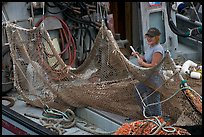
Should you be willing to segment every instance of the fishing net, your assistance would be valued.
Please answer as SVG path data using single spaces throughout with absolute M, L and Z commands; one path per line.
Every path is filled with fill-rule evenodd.
M 193 106 L 184 93 L 180 86 L 181 80 L 179 73 L 175 69 L 173 60 L 171 58 L 169 52 L 167 52 L 164 59 L 156 67 L 150 68 L 145 68 L 137 66 L 130 62 L 121 52 L 110 30 L 107 29 L 105 25 L 102 25 L 97 35 L 93 46 L 87 58 L 79 67 L 74 69 L 70 65 L 66 65 L 56 50 L 51 40 L 47 31 L 41 27 L 30 29 L 23 28 L 14 24 L 7 24 L 6 29 L 10 45 L 11 55 L 13 61 L 14 75 L 14 85 L 27 103 L 33 106 L 42 108 L 45 104 L 49 106 L 63 111 L 64 110 L 70 107 L 76 108 L 83 107 L 91 107 L 136 119 L 144 119 L 143 113 L 138 103 L 138 101 L 135 96 L 137 94 L 135 86 L 138 82 L 142 82 L 156 91 L 152 94 L 159 92 L 161 95 L 161 99 L 162 115 L 169 118 L 171 123 L 178 125 L 190 125 L 201 124 L 202 120 L 201 113 Z M 152 75 L 157 74 L 162 78 L 163 83 L 159 88 L 155 86 L 155 83 L 149 81 Z M 189 90 L 194 97 L 199 98 L 199 97 L 193 90 Z M 160 68 L 162 73 L 157 73 Z M 163 73 L 169 71 L 168 75 Z

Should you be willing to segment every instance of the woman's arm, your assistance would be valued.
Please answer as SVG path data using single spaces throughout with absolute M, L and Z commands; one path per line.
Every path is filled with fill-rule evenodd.
M 142 59 L 138 60 L 138 64 L 139 64 L 144 67 L 148 67 L 147 68 L 156 66 L 162 59 L 162 54 L 160 52 L 156 52 L 153 54 L 152 61 L 150 64 L 143 61 Z

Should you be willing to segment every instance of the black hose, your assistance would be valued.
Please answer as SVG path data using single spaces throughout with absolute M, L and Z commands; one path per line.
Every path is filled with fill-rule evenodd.
M 47 7 L 55 8 L 57 6 L 55 5 L 50 5 L 49 2 L 45 2 L 45 5 L 49 6 Z
M 62 11 L 66 8 L 64 8 L 65 6 L 62 4 L 57 2 L 53 2 L 55 5 L 61 9 L 63 15 L 73 21 L 78 23 L 85 24 L 89 25 L 95 28 L 97 25 L 96 23 L 90 20 L 88 20 L 90 21 L 79 18 L 78 19 L 74 13 L 74 15 L 70 14 L 75 12 L 72 11 L 72 7 L 71 9 L 70 6 L 66 5 L 66 7 L 68 7 L 70 8 L 68 8 L 64 11 Z M 80 4 L 81 6 L 79 7 L 82 7 L 81 9 L 81 13 L 84 13 L 82 9 L 86 7 L 83 6 L 83 7 L 82 6 L 84 4 Z M 83 16 L 82 14 L 81 16 Z
M 183 37 L 188 37 L 188 35 L 187 35 L 182 31 L 177 28 L 174 23 L 171 17 L 171 6 L 172 6 L 170 2 L 167 2 L 166 7 L 167 5 L 167 10 L 168 22 L 171 30 L 176 34 Z
M 190 32 L 184 32 L 177 28 L 173 21 L 171 17 L 171 9 L 172 5 L 171 2 L 167 2 L 166 7 L 167 5 L 167 13 L 168 21 L 170 28 L 172 31 L 173 32 L 178 35 L 184 37 L 190 37 L 195 39 L 198 38 L 194 36 L 196 35 L 191 35 Z

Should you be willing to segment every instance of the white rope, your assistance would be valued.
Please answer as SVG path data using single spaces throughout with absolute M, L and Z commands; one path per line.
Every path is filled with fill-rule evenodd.
M 105 5 L 105 14 L 106 18 L 108 15 L 108 11 L 109 7 L 107 6 L 109 6 L 109 2 L 108 1 Z
M 188 87 L 184 87 L 182 88 L 181 88 L 178 90 L 172 95 L 168 98 L 159 102 L 148 104 L 147 107 L 159 104 L 163 103 L 167 101 L 173 97 L 177 94 L 182 90 L 186 89 L 190 89 L 190 90 L 192 89 Z M 201 98 L 202 98 L 202 97 L 201 96 Z
M 134 85 L 137 92 L 139 96 L 139 98 L 140 98 L 143 105 L 143 107 L 147 108 L 146 107 L 148 106 L 144 103 L 144 100 L 143 100 L 139 91 L 138 88 Z M 144 109 L 143 108 L 143 110 L 144 110 Z M 144 116 L 145 116 L 145 115 L 144 114 Z
M 102 12 L 102 7 L 101 2 L 97 2 L 99 3 L 100 14 L 101 18 L 101 23 L 103 20 L 103 18 L 102 15 L 103 17 Z
M 2 13 L 4 18 L 6 22 L 8 21 L 2 9 Z
M 151 93 L 144 98 L 145 99 L 146 99 L 156 92 L 162 87 L 164 87 L 162 86 L 173 78 L 173 76 L 174 76 L 178 73 L 180 72 L 175 72 L 173 75 L 164 82 L 156 89 Z
M 151 120 L 149 119 L 148 118 L 151 118 L 146 116 L 145 111 L 147 107 L 159 104 L 161 104 L 167 101 L 173 97 L 182 90 L 185 89 L 190 89 L 189 87 L 185 87 L 181 88 L 174 93 L 173 95 L 166 99 L 159 102 L 153 103 L 147 105 L 144 103 L 144 99 L 148 98 L 147 97 L 143 99 L 142 98 L 137 88 L 135 87 L 136 90 L 140 98 L 143 105 L 142 108 L 143 106 L 143 116 L 148 119 L 147 120 L 148 121 L 150 121 L 156 124 L 158 126 L 154 128 L 153 127 L 152 132 L 155 128 L 156 130 L 156 131 L 150 135 L 153 135 L 157 134 L 160 129 L 161 129 L 166 132 L 174 132 L 177 130 L 174 127 L 170 126 L 165 126 L 166 122 L 162 123 L 161 123 L 157 117 L 153 117 L 158 121 Z M 192 89 L 192 91 L 193 91 L 201 97 L 199 98 L 202 98 L 196 91 Z M 172 76 L 173 77 L 176 73 Z M 155 89 L 154 93 L 156 91 Z M 149 94 L 148 97 L 150 96 Z M 169 79 L 171 79 L 170 77 Z M 164 83 L 166 83 L 165 81 Z M 173 130 L 170 130 L 171 129 Z
M 34 21 L 34 15 L 33 6 L 33 2 L 31 2 L 31 15 Z
M 154 131 L 152 130 L 156 129 L 156 131 L 150 135 L 154 135 L 157 134 L 160 129 L 161 129 L 166 132 L 168 133 L 172 133 L 176 131 L 176 130 L 177 129 L 172 126 L 165 126 L 166 124 L 165 120 L 162 124 L 160 121 L 156 116 L 151 116 L 156 119 L 156 121 L 149 119 L 152 117 L 147 117 L 145 114 L 145 109 L 143 109 L 143 114 L 146 119 L 146 121 L 152 122 L 157 125 L 157 126 L 152 129 L 151 131 Z M 143 121 L 145 120 L 141 120 L 139 121 Z M 171 129 L 173 130 L 170 130 Z
M 97 7 L 96 12 L 96 17 L 97 15 L 96 19 L 97 17 L 97 22 L 99 22 L 99 6 L 97 1 L 96 5 Z
M 43 10 L 43 17 L 44 19 L 45 10 L 44 6 L 45 8 L 45 2 L 42 2 Z M 44 27 L 44 21 L 42 24 L 42 27 Z

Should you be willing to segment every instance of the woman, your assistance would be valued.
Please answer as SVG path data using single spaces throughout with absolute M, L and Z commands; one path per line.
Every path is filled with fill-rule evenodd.
M 144 56 L 141 55 L 137 52 L 132 52 L 132 55 L 135 56 L 139 56 L 139 59 L 137 59 L 137 62 L 140 66 L 145 67 L 153 67 L 157 65 L 163 59 L 164 55 L 164 50 L 162 46 L 160 44 L 160 31 L 156 28 L 153 27 L 152 29 L 151 27 L 145 35 L 145 37 L 149 46 L 146 50 Z M 161 104 L 159 104 L 160 100 L 160 94 L 157 92 L 148 97 L 147 96 L 151 94 L 154 90 L 146 86 L 142 83 L 140 83 L 135 87 L 137 88 L 139 92 L 141 97 L 146 99 L 143 100 L 146 105 L 154 103 L 158 103 L 155 105 L 150 105 L 150 106 L 145 108 L 145 115 L 150 116 L 160 116 L 162 115 L 161 108 Z M 151 76 L 149 80 L 148 78 L 149 81 L 154 82 L 155 86 L 158 87 L 161 85 L 162 81 L 161 77 L 160 76 L 155 74 L 156 75 Z M 146 97 L 148 98 L 145 98 Z

